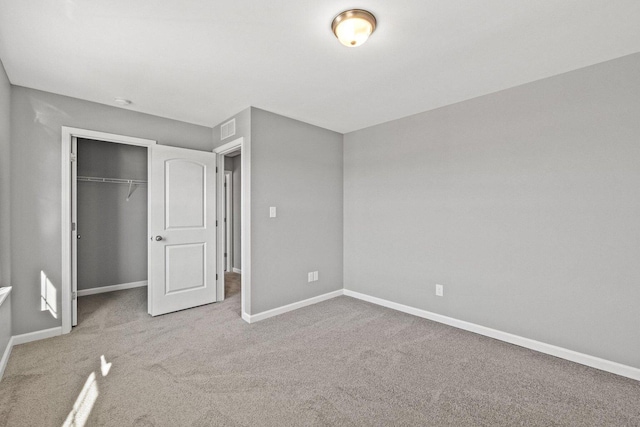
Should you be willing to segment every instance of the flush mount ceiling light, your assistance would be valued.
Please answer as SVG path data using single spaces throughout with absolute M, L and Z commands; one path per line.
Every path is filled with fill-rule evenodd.
M 332 30 L 340 42 L 344 45 L 350 47 L 356 47 L 366 42 L 369 37 L 376 29 L 376 19 L 373 14 L 365 10 L 357 9 L 353 9 L 342 12 L 333 19 L 332 26 Z
M 132 104 L 132 101 L 122 98 L 115 98 L 114 101 L 117 104 L 121 106 L 127 106 Z

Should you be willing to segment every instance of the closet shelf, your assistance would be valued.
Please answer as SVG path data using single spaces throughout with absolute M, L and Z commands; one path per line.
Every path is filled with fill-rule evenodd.
M 124 179 L 116 178 L 92 177 L 84 176 L 77 176 L 77 181 L 90 182 L 110 183 L 117 184 L 125 184 L 142 185 L 147 184 L 147 181 L 143 180 Z
M 139 186 L 147 185 L 147 181 L 143 180 L 124 179 L 116 178 L 95 177 L 81 176 L 77 176 L 77 181 L 88 182 L 104 183 L 123 184 L 128 184 L 129 186 L 128 194 L 125 201 L 129 201 L 132 195 Z

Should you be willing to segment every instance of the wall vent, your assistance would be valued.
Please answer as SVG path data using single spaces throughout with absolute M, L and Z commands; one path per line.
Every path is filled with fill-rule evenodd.
M 221 125 L 221 140 L 223 140 L 236 134 L 235 118 L 231 120 Z

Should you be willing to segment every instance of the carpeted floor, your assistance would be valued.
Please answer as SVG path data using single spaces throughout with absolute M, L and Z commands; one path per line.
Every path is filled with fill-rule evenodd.
M 146 313 L 146 288 L 141 288 L 81 298 L 81 322 L 71 334 L 15 347 L 0 387 L 0 424 L 11 426 L 62 426 L 75 405 L 75 425 L 99 426 L 322 426 L 327 425 L 512 426 L 516 425 L 539 426 L 640 426 L 640 382 L 627 379 L 347 297 L 340 297 L 250 325 L 241 320 L 238 276 L 232 277 L 226 301 L 151 319 Z

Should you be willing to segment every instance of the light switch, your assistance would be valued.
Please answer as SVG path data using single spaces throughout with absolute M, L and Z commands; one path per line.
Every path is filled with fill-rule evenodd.
M 270 218 L 275 218 L 276 216 L 276 207 L 270 207 Z
M 318 280 L 318 271 L 314 271 L 316 272 L 313 272 L 313 280 L 316 281 Z
M 313 272 L 309 272 L 308 275 L 308 282 L 310 282 L 314 281 L 314 274 Z

